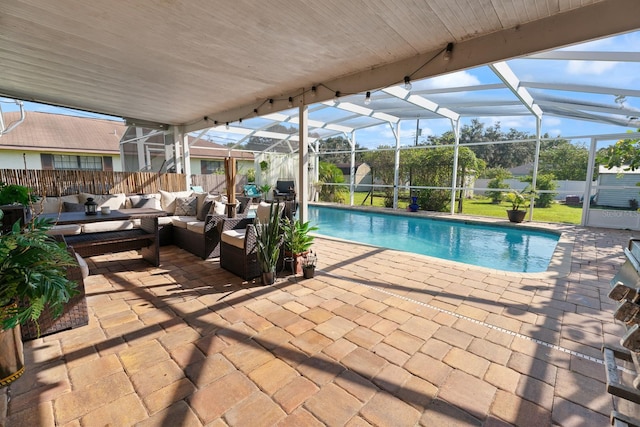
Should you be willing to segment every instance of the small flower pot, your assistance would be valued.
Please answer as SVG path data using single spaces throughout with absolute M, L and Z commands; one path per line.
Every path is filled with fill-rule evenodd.
M 313 278 L 315 274 L 315 266 L 306 266 L 302 268 L 303 277 L 306 279 Z
M 416 196 L 412 196 L 411 198 L 412 202 L 408 207 L 410 212 L 417 212 L 419 208 L 419 206 L 417 202 L 418 197 Z

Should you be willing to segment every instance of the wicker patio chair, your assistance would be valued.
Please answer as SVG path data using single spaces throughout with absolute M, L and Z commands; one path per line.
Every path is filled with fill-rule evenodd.
M 257 258 L 257 238 L 254 223 L 254 218 L 245 218 L 229 218 L 225 219 L 222 225 L 220 247 L 220 263 L 221 267 L 239 276 L 245 280 L 249 280 L 261 276 L 261 270 Z M 285 202 L 282 211 L 282 215 L 292 218 L 295 216 L 296 206 L 296 202 Z M 263 202 L 261 204 L 261 212 L 257 214 L 260 218 L 264 211 L 270 209 L 270 204 Z M 284 250 L 281 254 L 278 264 L 278 269 L 282 268 Z
M 37 322 L 29 321 L 21 326 L 21 335 L 23 340 L 26 341 L 58 332 L 83 326 L 89 324 L 89 319 L 85 292 L 84 277 L 89 272 L 83 272 L 82 268 L 79 264 L 67 269 L 67 278 L 76 281 L 77 285 L 78 294 L 74 295 L 64 306 L 62 314 L 58 317 L 54 317 L 51 309 L 46 306 Z M 76 258 L 75 252 L 70 245 L 67 248 L 72 257 Z

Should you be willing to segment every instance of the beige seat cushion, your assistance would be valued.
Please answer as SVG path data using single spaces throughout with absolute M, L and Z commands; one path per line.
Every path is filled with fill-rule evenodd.
M 158 225 L 161 226 L 165 225 L 172 224 L 173 218 L 170 216 L 166 216 L 162 217 L 158 217 Z
M 221 236 L 221 241 L 223 242 L 239 248 L 244 250 L 245 229 L 234 229 L 228 230 L 223 232 Z
M 187 224 L 191 222 L 196 222 L 198 221 L 196 217 L 194 216 L 172 216 L 171 219 L 172 219 L 171 224 L 172 222 L 173 226 L 186 229 L 187 228 Z
M 114 221 L 103 221 L 92 223 L 82 224 L 82 231 L 85 233 L 101 232 L 110 231 L 114 231 L 129 230 L 134 228 L 134 222 L 130 220 L 118 220 Z
M 187 230 L 198 233 L 199 234 L 204 234 L 204 230 L 205 222 L 203 221 L 193 221 L 187 223 Z
M 51 229 L 47 230 L 47 235 L 76 235 L 82 233 L 82 226 L 77 224 L 69 224 L 67 225 L 55 225 Z

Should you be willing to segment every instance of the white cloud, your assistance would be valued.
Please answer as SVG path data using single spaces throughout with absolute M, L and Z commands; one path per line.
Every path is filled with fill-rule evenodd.
M 543 116 L 543 123 L 548 126 L 558 126 L 562 124 L 562 120 L 557 117 L 553 116 Z
M 567 65 L 567 73 L 575 75 L 601 75 L 612 70 L 616 67 L 616 62 L 598 61 L 592 61 L 570 60 Z
M 417 89 L 434 89 L 463 86 L 477 85 L 481 83 L 477 77 L 466 71 L 460 71 L 443 75 L 423 80 L 415 83 L 414 86 Z

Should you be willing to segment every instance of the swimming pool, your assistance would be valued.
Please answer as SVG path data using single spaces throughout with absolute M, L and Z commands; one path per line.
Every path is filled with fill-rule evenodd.
M 309 206 L 309 221 L 319 227 L 318 234 L 404 251 L 416 253 L 505 271 L 522 272 L 546 272 L 560 236 L 555 233 L 505 226 L 506 227 L 450 220 L 418 217 L 317 206 Z

